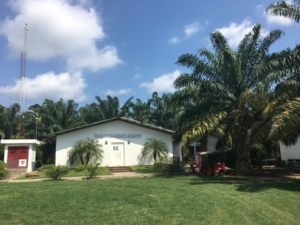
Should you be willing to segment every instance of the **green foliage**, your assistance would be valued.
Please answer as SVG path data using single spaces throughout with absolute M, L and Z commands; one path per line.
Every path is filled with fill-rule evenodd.
M 2 179 L 6 179 L 10 176 L 10 172 L 6 169 L 6 165 L 7 167 L 6 163 L 4 163 L 1 159 L 0 161 L 0 180 Z
M 252 166 L 262 168 L 263 164 L 263 160 L 266 159 L 267 155 L 267 152 L 265 146 L 262 144 L 255 144 L 251 146 L 250 151 L 251 162 Z
M 282 16 L 286 18 L 288 18 L 297 22 L 298 23 L 299 23 L 300 17 L 300 8 L 295 5 L 290 4 L 286 1 L 280 1 L 270 5 L 266 10 L 266 13 L 276 16 Z M 300 7 L 300 1 L 298 0 L 294 0 L 294 2 L 299 4 Z
M 53 166 L 55 165 L 53 164 L 47 164 L 49 165 L 44 165 L 43 169 L 48 169 L 52 167 Z
M 85 165 L 80 165 L 76 167 L 75 166 L 75 171 L 78 172 L 85 171 L 86 169 Z
M 45 172 L 45 174 L 49 177 L 54 179 L 55 180 L 59 179 L 64 175 L 65 175 L 69 172 L 69 168 L 65 166 L 58 165 L 58 166 L 53 165 L 49 165 L 48 169 Z
M 4 155 L 5 145 L 1 144 L 0 145 L 0 160 L 4 160 Z
M 87 165 L 87 171 L 90 178 L 92 178 L 98 174 L 100 163 L 95 163 Z
M 100 161 L 100 164 L 103 158 L 103 150 L 101 149 L 102 145 L 98 143 L 98 140 L 91 139 L 88 137 L 83 140 L 78 140 L 68 153 L 68 161 L 73 165 L 79 162 L 83 165 L 87 166 L 90 162 Z
M 39 168 L 43 166 L 43 161 L 41 160 L 36 160 L 35 164 L 35 168 Z
M 144 144 L 144 146 L 141 151 L 141 158 L 147 162 L 151 162 L 154 158 L 155 163 L 157 159 L 163 156 L 167 156 L 168 154 L 168 148 L 165 142 L 161 139 L 158 140 L 151 138 Z
M 236 164 L 237 152 L 235 148 L 226 148 L 225 150 L 221 152 L 222 157 L 225 163 L 225 166 L 230 168 L 235 169 Z

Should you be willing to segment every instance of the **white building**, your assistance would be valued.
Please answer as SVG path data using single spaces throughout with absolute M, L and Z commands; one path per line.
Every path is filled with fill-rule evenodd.
M 122 117 L 118 117 L 101 121 L 71 129 L 46 135 L 46 138 L 56 142 L 56 150 L 55 165 L 64 165 L 72 167 L 77 165 L 70 165 L 68 161 L 68 151 L 74 146 L 75 142 L 88 137 L 95 140 L 98 140 L 98 143 L 102 145 L 102 149 L 104 152 L 101 166 L 120 166 L 143 165 L 150 164 L 141 159 L 141 150 L 148 138 L 161 139 L 166 143 L 169 150 L 169 157 L 180 154 L 180 152 L 173 152 L 172 139 L 172 135 L 174 131 L 148 124 L 142 124 L 141 122 Z
M 34 170 L 35 170 L 36 152 L 36 145 L 38 145 L 42 143 L 37 140 L 33 139 L 3 139 L 0 143 L 5 145 L 4 158 L 4 162 L 7 163 L 7 168 L 10 169 L 26 169 L 28 173 Z
M 300 141 L 298 140 L 296 144 L 288 147 L 286 146 L 281 142 L 279 142 L 280 148 L 281 160 L 298 159 L 299 161 L 300 157 Z

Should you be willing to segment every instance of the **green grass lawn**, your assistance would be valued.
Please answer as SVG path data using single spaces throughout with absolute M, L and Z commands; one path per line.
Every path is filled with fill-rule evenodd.
M 200 177 L 196 176 L 162 176 L 151 178 L 134 178 L 107 180 L 68 181 L 49 181 L 29 183 L 0 183 L 0 224 L 240 224 L 300 224 L 300 187 L 299 183 L 238 183 L 239 179 L 233 183 L 227 182 L 233 179 L 207 176 Z
M 68 173 L 62 177 L 73 177 L 84 176 L 88 176 L 87 171 L 77 172 L 76 173 L 75 169 L 70 169 Z M 24 175 L 23 175 L 19 177 L 14 179 L 14 180 L 27 179 L 35 179 L 50 178 L 44 173 L 46 172 L 41 172 L 37 173 L 41 176 L 37 177 L 27 177 Z M 100 167 L 99 171 L 97 175 L 111 175 L 113 174 L 109 171 L 108 167 Z
M 133 172 L 140 173 L 159 173 L 159 171 L 155 169 L 153 165 L 139 165 L 135 166 L 131 166 Z

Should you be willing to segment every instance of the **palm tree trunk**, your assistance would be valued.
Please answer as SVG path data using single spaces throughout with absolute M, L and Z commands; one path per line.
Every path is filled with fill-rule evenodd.
M 156 164 L 156 152 L 153 153 L 153 157 L 154 159 Z
M 240 124 L 236 129 L 236 144 L 235 146 L 237 150 L 237 157 L 235 170 L 237 174 L 242 175 L 247 175 L 251 174 L 252 170 L 250 160 L 250 153 L 249 148 L 247 142 L 247 129 L 245 125 L 245 123 Z

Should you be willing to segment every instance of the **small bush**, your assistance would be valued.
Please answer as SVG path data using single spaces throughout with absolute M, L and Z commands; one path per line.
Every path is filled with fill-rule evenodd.
M 45 174 L 51 178 L 53 178 L 55 180 L 59 179 L 64 175 L 65 175 L 69 172 L 69 168 L 68 167 L 59 165 L 60 166 L 50 165 L 49 164 L 49 168 L 45 171 Z
M 90 178 L 92 178 L 98 174 L 100 163 L 92 163 L 94 164 L 89 164 L 87 167 L 88 174 Z
M 85 171 L 86 169 L 85 165 L 80 165 L 76 167 L 75 166 L 75 171 L 78 172 Z
M 267 151 L 264 145 L 262 144 L 255 144 L 251 146 L 250 150 L 251 164 L 252 166 L 262 168 L 263 164 L 263 160 L 267 157 Z
M 48 165 L 44 165 L 43 168 L 44 169 L 48 169 L 52 167 L 54 165 L 52 164 Z
M 43 166 L 43 164 L 42 160 L 37 160 L 35 163 L 35 168 L 39 168 Z
M 1 159 L 0 161 L 0 180 L 2 179 L 6 179 L 10 176 L 10 172 L 6 169 L 6 163 L 4 163 Z
M 225 150 L 221 152 L 222 157 L 225 163 L 225 166 L 230 168 L 235 169 L 237 154 L 237 152 L 235 148 L 229 148 L 225 149 Z
M 154 169 L 159 170 L 163 167 L 164 164 L 161 162 L 155 162 L 153 165 Z

